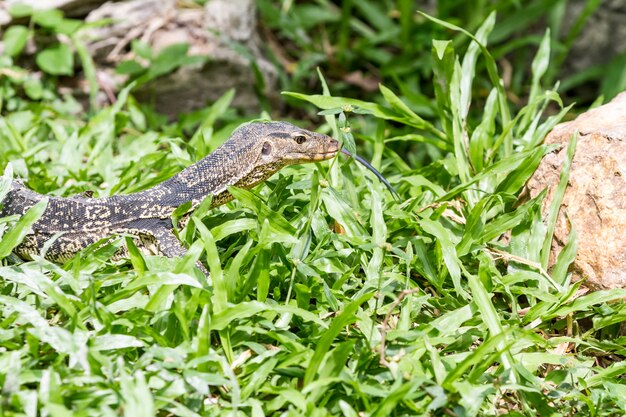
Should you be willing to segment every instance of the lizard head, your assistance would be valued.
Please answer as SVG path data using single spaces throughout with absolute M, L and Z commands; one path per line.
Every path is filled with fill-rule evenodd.
M 257 140 L 254 147 L 258 155 L 258 165 L 271 165 L 280 167 L 288 165 L 326 160 L 336 156 L 339 150 L 338 141 L 326 135 L 306 130 L 285 122 L 262 122 L 250 124 L 255 131 Z
M 336 156 L 340 150 L 338 141 L 326 135 L 306 130 L 285 122 L 253 122 L 244 124 L 233 131 L 229 139 L 211 153 L 163 183 L 152 193 L 159 199 L 159 204 L 174 209 L 187 201 L 191 201 L 194 208 L 209 195 L 213 195 L 212 208 L 232 200 L 233 196 L 228 190 L 229 186 L 248 189 L 264 181 L 287 165 L 327 160 Z
M 338 141 L 326 135 L 306 130 L 285 122 L 252 122 L 244 125 L 235 130 L 230 139 L 210 156 L 212 163 L 218 162 L 219 166 L 226 169 L 230 184 L 242 188 L 249 188 L 265 180 L 284 167 L 289 165 L 327 160 L 336 156 L 340 150 Z

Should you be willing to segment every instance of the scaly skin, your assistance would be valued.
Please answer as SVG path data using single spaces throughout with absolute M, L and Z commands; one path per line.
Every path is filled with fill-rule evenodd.
M 145 254 L 158 254 L 170 257 L 182 256 L 186 250 L 173 234 L 171 216 L 175 209 L 184 203 L 191 202 L 190 214 L 206 196 L 213 195 L 212 207 L 226 203 L 234 197 L 226 190 L 229 185 L 248 189 L 262 182 L 287 165 L 325 160 L 334 157 L 339 150 L 337 141 L 325 135 L 305 130 L 284 122 L 258 122 L 242 126 L 221 146 L 208 156 L 169 179 L 147 190 L 131 194 L 96 199 L 79 196 L 65 198 L 44 196 L 28 189 L 18 181 L 14 181 L 11 190 L 7 195 L 0 210 L 0 217 L 17 214 L 22 215 L 31 207 L 44 198 L 49 200 L 43 216 L 33 225 L 33 230 L 14 251 L 21 257 L 27 260 L 42 252 L 45 243 L 55 236 L 45 255 L 46 259 L 56 262 L 64 262 L 89 245 L 113 235 L 128 234 L 136 236 L 136 244 Z M 119 255 L 124 256 L 126 252 L 124 248 Z

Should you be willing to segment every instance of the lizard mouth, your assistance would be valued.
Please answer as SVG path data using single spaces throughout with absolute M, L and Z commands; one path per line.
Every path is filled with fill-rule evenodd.
M 339 150 L 337 149 L 335 150 L 331 150 L 323 152 L 319 152 L 314 154 L 308 153 L 290 153 L 289 157 L 292 161 L 313 162 L 321 161 L 330 159 L 334 157 L 338 154 Z
M 337 149 L 320 153 L 313 155 L 312 158 L 313 161 L 319 161 L 326 160 L 330 159 L 334 157 L 338 154 L 339 149 L 337 147 Z

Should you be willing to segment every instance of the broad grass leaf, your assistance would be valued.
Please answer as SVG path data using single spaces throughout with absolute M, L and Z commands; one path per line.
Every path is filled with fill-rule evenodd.
M 598 369 L 595 374 L 586 379 L 586 386 L 589 388 L 597 387 L 599 385 L 606 384 L 608 379 L 615 377 L 623 377 L 624 374 L 626 374 L 626 362 L 622 361 L 613 364 L 603 369 Z
M 78 36 L 74 35 L 71 36 L 72 43 L 77 53 L 80 60 L 83 73 L 89 85 L 89 95 L 90 111 L 96 111 L 99 106 L 97 98 L 100 89 L 98 82 L 95 64 L 84 41 Z
M 335 219 L 341 226 L 345 228 L 348 237 L 365 238 L 368 234 L 361 224 L 357 221 L 356 217 L 349 204 L 334 190 L 330 188 L 325 188 L 321 194 L 321 198 L 327 211 L 331 217 Z
M 497 89 L 498 95 L 498 100 L 502 122 L 504 126 L 508 125 L 511 119 L 507 101 L 506 93 L 504 89 L 503 82 L 498 75 L 496 61 L 487 49 L 473 34 L 458 26 L 434 17 L 420 11 L 418 11 L 419 14 L 432 21 L 448 29 L 461 32 L 472 39 L 479 47 L 484 57 L 487 71 L 492 85 Z M 512 140 L 510 134 L 504 136 L 504 155 L 509 156 L 512 152 Z M 487 22 L 495 18 L 495 12 L 492 12 L 486 19 Z
M 384 140 L 385 144 L 393 142 L 407 142 L 426 143 L 434 146 L 442 150 L 446 151 L 450 151 L 451 147 L 449 143 L 445 141 L 438 137 L 434 137 L 430 135 L 407 134 L 404 135 L 386 138 Z
M 275 241 L 280 241 L 286 243 L 294 243 L 298 240 L 295 238 L 296 232 L 295 228 L 279 213 L 269 208 L 260 198 L 256 196 L 250 191 L 234 187 L 228 187 L 229 192 L 244 206 L 253 210 L 258 217 L 260 223 L 267 219 Z
M 497 91 L 494 87 L 490 92 L 483 109 L 483 116 L 481 122 L 473 131 L 469 142 L 469 159 L 475 172 L 479 172 L 484 169 L 485 159 L 485 151 L 491 148 L 495 139 L 495 122 L 498 114 Z
M 242 302 L 238 304 L 229 306 L 219 313 L 214 314 L 211 319 L 211 329 L 216 330 L 224 330 L 236 320 L 246 319 L 257 315 L 262 312 L 268 311 L 279 314 L 288 313 L 299 317 L 306 321 L 312 322 L 324 328 L 328 326 L 314 314 L 300 308 L 289 305 L 272 305 L 256 301 L 250 301 L 248 302 Z
M 484 341 L 474 350 L 462 360 L 450 371 L 444 380 L 442 385 L 449 390 L 454 391 L 454 383 L 462 377 L 471 368 L 477 368 L 484 369 L 485 366 L 489 366 L 493 363 L 484 359 L 491 356 L 495 353 L 499 355 L 499 347 L 504 344 L 508 348 L 513 342 L 506 342 L 510 332 L 503 332 L 489 337 Z M 478 376 L 474 374 L 470 382 L 478 382 L 474 379 Z M 480 373 L 478 377 L 483 376 Z
M 146 271 L 146 264 L 143 256 L 135 244 L 134 240 L 131 236 L 126 236 L 125 239 L 126 246 L 128 250 L 130 260 L 133 265 L 133 268 L 137 271 L 140 276 Z
M 120 395 L 122 399 L 123 411 L 125 417 L 151 417 L 156 415 L 154 400 L 143 371 L 136 371 L 132 376 L 127 374 L 123 366 L 122 369 L 120 379 Z
M 52 280 L 45 274 L 38 270 L 32 269 L 23 270 L 18 267 L 5 267 L 0 269 L 0 276 L 8 282 L 12 282 L 23 285 L 43 299 L 47 300 L 51 300 L 68 316 L 73 319 L 76 319 L 77 310 L 75 304 L 80 305 L 78 297 L 73 296 L 65 293 L 59 283 Z
M 567 154 L 562 167 L 559 182 L 553 196 L 553 199 L 550 205 L 549 212 L 546 221 L 546 225 L 547 229 L 541 253 L 541 263 L 543 268 L 547 270 L 552 242 L 558 216 L 568 183 L 571 166 L 575 154 L 578 135 L 577 131 L 571 136 L 567 150 Z
M 588 311 L 592 306 L 607 302 L 617 301 L 626 297 L 626 289 L 620 289 L 616 289 L 599 291 L 594 292 L 575 299 L 571 303 L 564 305 L 558 307 L 548 314 L 542 317 L 543 320 L 549 320 L 553 318 L 561 316 L 562 317 L 572 313 Z
M 187 274 L 166 272 L 160 272 L 156 273 L 145 273 L 143 277 L 138 278 L 134 280 L 126 287 L 116 292 L 105 298 L 107 304 L 122 300 L 150 286 L 158 286 L 158 288 L 152 292 L 149 303 L 144 307 L 148 311 L 159 311 L 165 298 L 169 296 L 178 286 L 186 286 L 194 288 L 204 288 L 204 286 L 195 278 Z
M 50 345 L 54 350 L 71 356 L 84 366 L 86 362 L 85 351 L 81 352 L 79 350 L 74 335 L 66 329 L 56 326 L 51 326 L 46 319 L 41 316 L 39 311 L 29 304 L 21 300 L 6 296 L 0 294 L 0 304 L 18 314 L 19 318 L 18 322 L 32 326 L 28 332 L 41 341 Z
M 531 88 L 528 100 L 531 103 L 539 93 L 541 79 L 548 68 L 550 61 L 550 51 L 551 35 L 550 28 L 547 28 L 539 46 L 538 50 L 532 62 L 531 67 L 532 75 Z
M 529 142 L 527 142 L 526 148 L 529 149 L 537 146 L 542 143 L 548 134 L 569 112 L 573 108 L 574 102 L 568 106 L 562 108 L 557 114 L 550 116 L 544 120 L 532 134 Z M 526 140 L 526 134 L 524 138 Z
M 449 88 L 451 110 L 452 126 L 452 134 L 454 150 L 454 160 L 456 167 L 456 172 L 462 183 L 469 182 L 471 176 L 468 153 L 469 141 L 466 129 L 465 122 L 462 116 L 461 89 L 461 81 L 463 74 L 462 69 L 458 61 L 459 60 L 455 60 L 453 73 Z M 470 189 L 465 191 L 467 200 L 473 205 L 477 199 L 476 191 Z
M 622 92 L 626 89 L 626 76 L 623 70 L 626 65 L 626 54 L 622 53 L 616 55 L 607 66 L 600 79 L 602 80 L 600 93 L 608 100 Z
M 422 239 L 413 239 L 413 245 L 415 249 L 415 259 L 411 266 L 429 281 L 439 291 L 443 291 L 443 276 L 440 280 L 437 273 L 436 266 L 433 261 L 433 251 L 428 247 L 426 245 Z
M 257 291 L 256 297 L 258 301 L 263 302 L 265 301 L 269 293 L 270 281 L 269 271 L 270 257 L 270 250 L 265 248 L 260 250 L 249 273 L 247 279 L 251 287 L 256 283 Z
M 479 383 L 473 384 L 467 381 L 458 381 L 454 384 L 455 390 L 461 395 L 461 399 L 458 404 L 463 408 L 463 414 L 469 417 L 478 415 L 485 400 L 485 398 L 493 394 L 494 388 L 490 386 Z
M 552 269 L 551 274 L 554 281 L 561 285 L 567 285 L 566 281 L 569 267 L 575 261 L 578 245 L 578 237 L 575 226 L 570 220 L 570 232 L 567 239 L 567 242 L 558 255 L 555 264 Z
M 460 117 L 464 122 L 468 116 L 472 95 L 472 84 L 474 79 L 475 71 L 479 50 L 479 44 L 487 45 L 488 36 L 493 29 L 495 22 L 495 14 L 491 13 L 485 20 L 478 30 L 475 36 L 478 41 L 471 42 L 465 55 L 462 62 L 462 74 L 460 82 L 460 104 L 459 108 L 460 112 Z
M 377 2 L 369 2 L 366 1 L 360 2 L 353 3 L 354 7 L 363 15 L 366 21 L 379 31 L 397 30 L 397 26 L 393 20 L 388 14 L 383 6 Z
M 447 311 L 447 312 L 431 321 L 428 325 L 429 328 L 435 329 L 443 336 L 453 335 L 458 332 L 462 325 L 474 317 L 475 309 L 471 304 L 467 304 L 462 307 Z
M 494 337 L 504 332 L 500 317 L 496 309 L 491 300 L 492 295 L 487 292 L 478 278 L 471 273 L 465 273 L 471 290 L 472 301 L 477 307 L 481 314 L 481 318 L 489 330 L 491 337 Z M 501 353 L 501 360 L 504 366 L 513 373 L 511 376 L 514 382 L 517 378 L 513 364 L 516 362 L 506 348 L 506 343 L 501 340 L 498 344 L 498 349 Z
M 541 215 L 540 204 L 537 204 L 533 209 L 529 210 L 527 218 L 511 230 L 511 235 L 509 245 L 509 250 L 512 255 L 518 256 L 534 263 L 540 266 L 540 255 L 545 233 L 545 226 Z M 508 270 L 509 274 L 519 270 L 527 270 L 526 266 L 511 261 L 508 266 Z M 544 190 L 537 195 L 536 199 L 540 202 L 545 198 L 547 190 Z
M 0 259 L 8 256 L 14 248 L 18 246 L 23 240 L 26 235 L 32 232 L 32 227 L 36 221 L 40 219 L 47 207 L 48 199 L 43 199 L 26 211 L 24 215 L 15 223 L 15 225 L 4 234 L 0 243 Z
M 450 200 L 455 196 L 462 192 L 475 183 L 489 178 L 496 180 L 498 176 L 515 170 L 524 163 L 527 158 L 534 158 L 534 154 L 537 153 L 544 155 L 550 152 L 557 147 L 545 145 L 532 150 L 523 151 L 504 158 L 498 161 L 473 177 L 470 181 L 459 185 L 454 188 L 446 194 L 438 199 L 438 201 L 446 201 Z
M 451 143 L 453 135 L 451 119 L 452 110 L 450 94 L 450 86 L 455 65 L 456 56 L 452 42 L 448 41 L 433 40 L 433 46 L 431 55 L 433 59 L 433 70 L 435 78 L 434 88 L 436 101 L 438 106 L 438 113 L 445 132 L 447 137 L 447 141 Z
M 482 218 L 485 216 L 485 208 L 490 204 L 492 200 L 491 196 L 487 196 L 477 202 L 472 209 L 469 215 L 467 216 L 463 236 L 456 248 L 457 256 L 463 256 L 470 252 L 473 246 L 474 245 L 481 244 L 480 237 L 484 229 L 486 219 Z
M 200 233 L 201 238 L 204 244 L 207 257 L 207 261 L 211 275 L 211 280 L 213 284 L 213 288 L 212 301 L 214 314 L 218 313 L 226 308 L 228 301 L 228 293 L 227 286 L 224 279 L 224 275 L 218 250 L 215 243 L 213 236 L 207 227 L 198 219 L 194 219 L 197 229 Z
M 442 133 L 429 123 L 420 118 L 416 119 L 412 117 L 408 117 L 404 114 L 392 109 L 387 108 L 377 104 L 356 99 L 341 97 L 334 97 L 322 95 L 309 95 L 291 92 L 283 92 L 284 95 L 309 102 L 324 110 L 331 109 L 340 108 L 344 106 L 352 106 L 366 110 L 376 117 L 386 120 L 392 120 L 412 126 L 419 129 L 424 129 L 442 138 L 446 137 Z
M 513 228 L 529 217 L 536 205 L 540 204 L 540 200 L 534 199 L 518 207 L 515 211 L 507 213 L 503 213 L 490 222 L 486 224 L 480 236 L 480 242 L 485 243 L 494 239 Z
M 4 54 L 13 57 L 19 55 L 26 45 L 28 38 L 30 33 L 27 27 L 20 25 L 11 25 L 4 33 L 3 38 Z
M 212 207 L 213 196 L 208 194 L 200 203 L 191 214 L 190 220 L 187 224 L 185 231 L 184 229 L 185 240 L 191 240 L 196 230 L 196 221 L 199 221 L 205 217 L 208 216 Z M 176 228 L 179 222 L 179 218 L 189 213 L 192 205 L 191 202 L 184 203 L 175 210 L 172 216 L 172 220 Z
M 391 107 L 393 109 L 404 116 L 411 121 L 409 124 L 416 127 L 429 125 L 431 124 L 427 122 L 410 109 L 393 91 L 381 84 L 380 83 L 379 88 L 384 98 Z
M 122 349 L 137 347 L 142 347 L 145 345 L 142 341 L 131 335 L 115 334 L 103 334 L 95 337 L 90 344 L 90 349 L 97 351 L 102 351 Z
M 488 293 L 478 278 L 470 274 L 466 274 L 470 288 L 471 287 L 473 303 L 477 306 L 481 313 L 481 317 L 489 329 L 492 336 L 498 335 L 503 331 L 499 316 L 491 300 L 491 294 Z
M 435 198 L 438 198 L 446 195 L 446 190 L 439 185 L 431 181 L 427 178 L 421 175 L 411 175 L 409 176 L 403 176 L 401 179 L 402 181 L 407 183 L 414 187 L 421 187 L 429 190 L 433 193 Z
M 241 218 L 227 221 L 216 226 L 211 229 L 211 232 L 216 242 L 234 234 L 256 229 L 259 225 L 258 220 L 250 218 Z
M 268 379 L 276 370 L 278 363 L 278 358 L 273 357 L 266 360 L 259 366 L 254 371 L 246 382 L 246 384 L 242 387 L 241 396 L 244 401 L 260 390 L 266 384 Z
M 9 163 L 6 167 L 2 176 L 0 176 L 0 205 L 2 203 L 8 193 L 11 189 L 13 180 L 13 169 L 11 164 Z
M 532 306 L 523 317 L 523 323 L 525 323 L 527 328 L 532 328 L 537 326 L 546 320 L 546 316 L 552 318 L 550 315 L 556 310 L 570 302 L 583 281 L 580 281 L 568 288 L 564 288 L 561 294 L 558 294 L 558 298 L 557 302 L 550 300 L 549 302 L 541 301 Z
M 245 283 L 241 273 L 241 267 L 245 259 L 248 257 L 250 249 L 255 241 L 249 239 L 243 247 L 239 250 L 226 270 L 224 274 L 224 277 L 228 295 L 227 299 L 236 302 L 242 300 L 236 300 L 237 296 L 237 289 L 243 287 Z
M 374 293 L 367 293 L 347 304 L 344 308 L 332 321 L 330 327 L 322 335 L 306 369 L 303 384 L 306 386 L 310 384 L 318 373 L 322 362 L 329 350 L 332 343 L 342 329 L 349 323 L 356 319 L 355 313 L 361 305 L 372 297 Z
M 74 63 L 73 52 L 67 44 L 59 43 L 43 50 L 36 55 L 36 64 L 45 72 L 52 75 L 64 75 L 68 76 L 73 74 L 74 70 Z
M 444 227 L 441 223 L 428 219 L 420 219 L 420 227 L 427 233 L 435 237 L 441 249 L 443 255 L 443 259 L 447 269 L 452 279 L 455 289 L 460 296 L 467 298 L 468 294 L 461 284 L 461 271 L 460 260 L 457 256 L 456 250 L 456 246 L 458 238 L 449 230 Z
M 391 120 L 400 118 L 400 115 L 390 109 L 377 104 L 361 100 L 343 97 L 338 97 L 323 95 L 310 95 L 292 92 L 282 92 L 282 94 L 291 97 L 312 103 L 317 107 L 324 110 L 341 108 L 345 106 L 351 106 L 360 108 L 369 111 L 372 115 L 382 119 Z
M 202 308 L 202 311 L 198 320 L 198 326 L 195 339 L 194 340 L 194 356 L 197 358 L 202 358 L 209 354 L 211 346 L 211 327 L 212 323 L 210 309 L 210 304 L 206 303 Z M 198 371 L 206 371 L 208 364 L 203 363 L 198 366 Z
M 339 403 L 338 403 L 342 413 L 343 413 L 343 416 L 348 417 L 359 417 L 359 414 L 351 407 L 349 403 L 343 400 L 339 400 Z
M 412 381 L 409 381 L 397 387 L 387 394 L 375 409 L 371 415 L 373 417 L 383 417 L 391 415 L 398 403 L 410 399 L 411 393 L 419 387 L 417 379 Z
M 626 321 L 626 308 L 624 308 L 624 304 L 616 308 L 610 315 L 604 316 L 595 316 L 592 320 L 594 329 L 599 330 L 609 326 L 622 323 Z
M 544 154 L 540 152 L 534 152 L 529 155 L 524 162 L 516 169 L 508 173 L 506 177 L 499 183 L 496 189 L 496 193 L 517 194 L 519 191 L 526 183 L 535 171 L 541 162 L 544 156 Z
M 325 110 L 333 110 L 333 114 L 324 115 L 324 120 L 325 118 L 327 124 L 331 127 L 334 138 L 339 138 L 340 133 L 335 115 L 341 113 L 343 110 L 343 106 L 338 106 L 338 107 Z M 322 88 L 322 97 L 331 97 L 330 90 L 327 83 L 325 78 L 322 73 L 322 72 L 318 66 L 316 69 Z M 294 97 L 304 101 L 306 99 L 303 97 Z M 290 92 L 284 92 L 280 94 L 290 95 Z
M 202 254 L 204 246 L 202 241 L 203 240 L 199 239 L 190 246 L 182 257 L 177 259 L 177 263 L 174 269 L 174 273 L 189 273 L 194 267 L 198 262 Z

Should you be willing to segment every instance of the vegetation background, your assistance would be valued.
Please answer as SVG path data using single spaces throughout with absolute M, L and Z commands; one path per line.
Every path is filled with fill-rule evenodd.
M 149 63 L 118 95 L 114 105 L 100 107 L 94 98 L 98 89 L 93 63 L 81 38 L 83 21 L 65 18 L 58 12 L 12 8 L 25 23 L 3 29 L 4 52 L 0 57 L 0 164 L 7 169 L 0 183 L 0 199 L 5 196 L 14 175 L 26 179 L 30 188 L 51 195 L 128 193 L 151 187 L 209 153 L 241 122 L 271 115 L 334 134 L 349 149 L 367 158 L 388 178 L 402 197 L 398 202 L 364 169 L 341 156 L 329 163 L 287 168 L 254 190 L 232 190 L 238 200 L 214 210 L 199 209 L 179 236 L 191 249 L 182 260 L 142 256 L 124 236 L 86 249 L 63 266 L 39 258 L 25 263 L 10 254 L 44 209 L 38 205 L 21 218 L 0 218 L 0 415 L 5 416 L 224 416 L 381 416 L 438 415 L 463 416 L 617 416 L 626 414 L 624 289 L 586 293 L 567 271 L 577 249 L 576 230 L 549 272 L 548 258 L 556 211 L 567 181 L 568 163 L 564 165 L 559 191 L 546 220 L 540 213 L 541 196 L 528 201 L 518 199 L 522 187 L 551 146 L 542 145 L 543 136 L 561 120 L 615 95 L 625 83 L 620 58 L 582 73 L 564 74 L 560 69 L 579 32 L 602 2 L 588 0 L 574 25 L 564 25 L 566 0 L 437 1 L 426 8 L 409 0 L 283 1 L 259 0 L 259 24 L 284 92 L 281 105 L 263 101 L 263 114 L 242 114 L 229 105 L 236 91 L 194 113 L 169 121 L 132 96 L 139 82 L 197 61 L 184 54 L 160 56 L 144 50 Z M 59 85 L 75 74 L 84 77 L 92 88 L 88 111 Z M 130 260 L 109 260 L 122 242 L 131 246 Z M 210 266 L 210 281 L 193 266 L 198 258 Z

